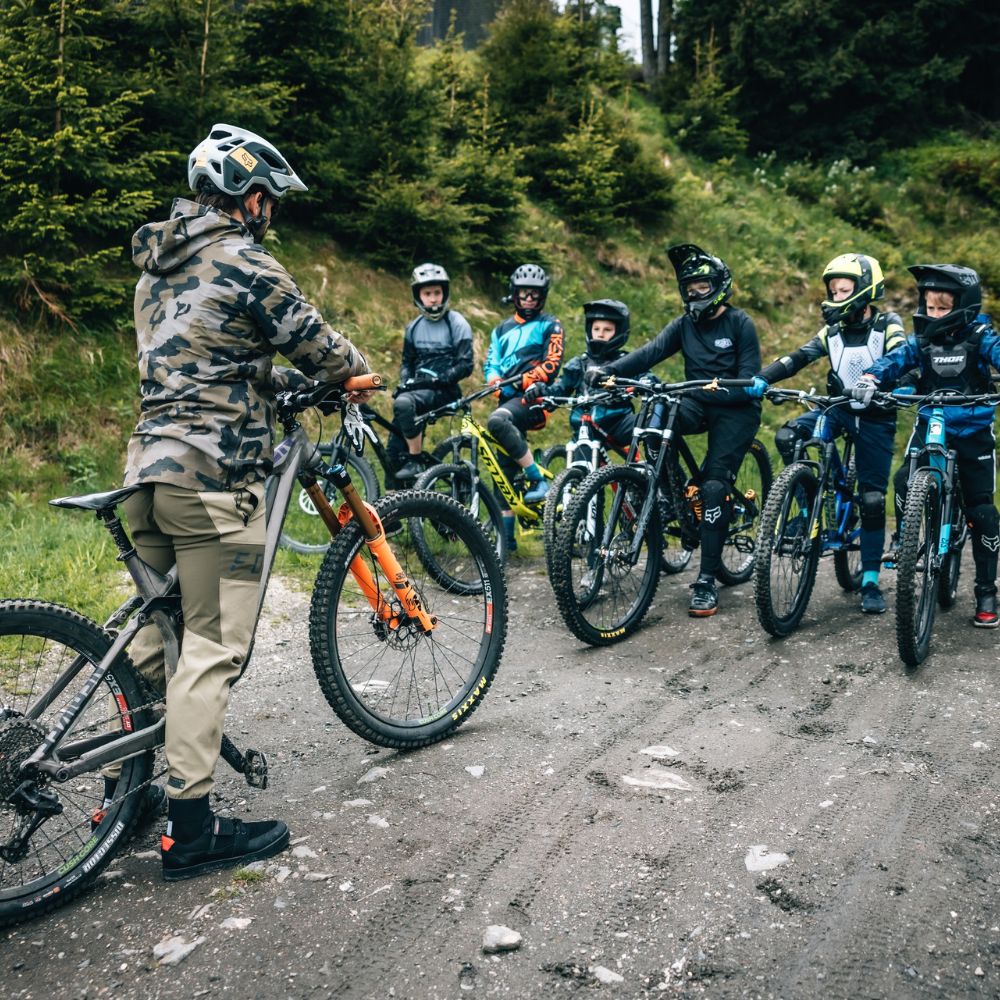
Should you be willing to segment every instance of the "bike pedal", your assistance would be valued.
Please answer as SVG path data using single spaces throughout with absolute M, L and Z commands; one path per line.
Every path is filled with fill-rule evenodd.
M 244 765 L 243 772 L 249 786 L 264 790 L 268 787 L 268 765 L 266 755 L 262 752 L 248 747 L 244 755 Z

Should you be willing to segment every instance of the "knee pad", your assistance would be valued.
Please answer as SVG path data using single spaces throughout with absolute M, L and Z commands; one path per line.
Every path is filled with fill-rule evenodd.
M 501 407 L 494 411 L 487 419 L 487 428 L 492 435 L 496 438 L 498 433 L 503 434 L 505 428 L 511 426 L 511 415 L 509 411 Z
M 775 446 L 786 465 L 793 460 L 796 443 L 804 438 L 801 430 L 794 423 L 790 422 L 780 426 L 775 435 Z
M 908 464 L 897 471 L 893 478 L 894 496 L 894 506 L 897 522 L 902 518 L 905 507 L 908 482 Z
M 717 528 L 723 528 L 728 524 L 731 504 L 731 489 L 728 483 L 714 478 L 705 481 L 702 485 L 701 490 L 703 510 L 702 514 L 703 522 L 710 527 Z
M 416 415 L 416 403 L 411 393 L 403 393 L 393 401 L 393 420 L 404 432 L 409 437 L 413 436 L 414 423 Z
M 885 528 L 885 505 L 886 495 L 880 491 L 872 490 L 863 490 L 861 494 L 861 529 L 876 530 Z
M 967 506 L 966 512 L 969 525 L 974 537 L 978 539 L 985 548 L 992 552 L 1000 551 L 1000 514 L 993 503 L 991 502 Z

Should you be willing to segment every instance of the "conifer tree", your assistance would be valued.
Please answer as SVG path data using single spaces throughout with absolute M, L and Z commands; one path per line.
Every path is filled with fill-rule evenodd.
M 66 320 L 104 310 L 121 300 L 127 282 L 108 281 L 105 271 L 112 262 L 124 260 L 124 234 L 131 232 L 154 203 L 153 189 L 160 156 L 154 150 L 130 148 L 142 92 L 121 87 L 106 32 L 108 21 L 103 17 L 108 0 L 21 0 L 0 6 L 0 133 L 4 139 L 0 164 L 0 232 L 4 233 L 0 258 L 0 290 L 22 308 Z

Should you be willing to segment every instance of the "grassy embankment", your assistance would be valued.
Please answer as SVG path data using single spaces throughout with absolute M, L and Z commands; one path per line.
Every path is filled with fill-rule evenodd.
M 646 142 L 671 161 L 677 205 L 668 223 L 654 231 L 620 230 L 602 241 L 576 234 L 540 206 L 528 205 L 525 218 L 555 278 L 548 305 L 568 330 L 567 358 L 583 349 L 581 303 L 597 296 L 623 299 L 633 311 L 633 347 L 653 336 L 681 305 L 663 249 L 667 243 L 693 240 L 726 258 L 737 280 L 734 301 L 756 320 L 766 361 L 804 341 L 817 330 L 822 267 L 835 254 L 856 248 L 879 256 L 887 272 L 887 305 L 907 317 L 915 303 L 905 264 L 926 260 L 960 260 L 978 267 L 994 288 L 1000 280 L 1000 142 L 980 140 L 941 142 L 898 155 L 872 172 L 794 166 L 783 171 L 772 163 L 708 165 L 679 153 L 663 136 L 659 113 L 641 102 L 633 112 L 641 118 Z M 102 327 L 76 331 L 20 327 L 7 316 L 0 321 L 0 596 L 31 595 L 68 603 L 98 617 L 119 602 L 121 575 L 106 535 L 89 516 L 48 509 L 45 499 L 61 493 L 111 488 L 120 482 L 122 454 L 137 412 L 131 309 L 125 307 Z M 401 331 L 413 311 L 406 277 L 372 269 L 314 231 L 288 229 L 273 250 L 331 322 L 358 342 L 376 367 L 392 378 L 398 371 Z M 469 317 L 477 336 L 477 363 L 481 361 L 490 327 L 503 315 L 498 302 L 502 289 L 455 276 L 452 303 Z M 283 552 L 278 568 L 306 580 L 314 570 L 315 561 Z M 770 447 L 774 429 L 792 413 L 766 405 L 761 436 Z M 544 445 L 566 437 L 565 417 L 559 413 L 534 441 Z M 823 390 L 825 374 L 818 363 L 791 383 Z M 659 374 L 680 376 L 680 359 L 671 359 Z M 450 432 L 445 424 L 437 425 L 435 437 Z

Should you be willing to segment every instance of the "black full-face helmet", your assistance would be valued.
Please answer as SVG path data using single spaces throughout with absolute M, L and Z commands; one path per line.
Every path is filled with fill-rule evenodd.
M 684 302 L 685 309 L 696 323 L 706 320 L 713 316 L 718 308 L 728 300 L 732 291 L 732 275 L 726 264 L 719 258 L 692 244 L 679 244 L 668 248 L 668 257 L 675 271 L 681 296 Z M 695 282 L 709 282 L 709 291 L 702 293 L 690 292 L 689 285 Z
M 868 255 L 850 253 L 839 255 L 829 262 L 822 274 L 828 298 L 821 304 L 821 312 L 828 327 L 839 323 L 849 327 L 863 324 L 865 312 L 870 304 L 883 298 L 885 289 L 883 272 L 878 260 Z M 847 278 L 854 282 L 854 291 L 844 299 L 835 301 L 830 291 L 830 281 L 835 278 Z
M 628 340 L 630 329 L 630 315 L 627 306 L 621 301 L 606 299 L 588 302 L 584 305 L 585 331 L 588 355 L 597 361 L 609 357 L 622 348 Z M 615 334 L 608 340 L 600 341 L 592 339 L 592 328 L 594 320 L 607 320 L 615 323 Z
M 917 281 L 919 299 L 917 311 L 913 316 L 915 334 L 919 343 L 941 343 L 954 338 L 973 322 L 981 311 L 982 301 L 980 278 L 976 270 L 963 266 L 946 264 L 942 265 L 915 265 L 908 268 Z M 952 310 L 944 316 L 936 318 L 928 317 L 926 309 L 926 293 L 930 291 L 948 292 L 955 298 Z
M 430 320 L 439 320 L 449 308 L 450 292 L 450 280 L 447 272 L 443 266 L 428 262 L 417 266 L 413 271 L 411 277 L 411 289 L 413 301 L 417 308 Z M 421 288 L 431 285 L 440 285 L 443 290 L 443 299 L 439 305 L 430 307 L 424 305 L 419 294 Z
M 551 282 L 549 277 L 543 268 L 539 265 L 528 262 L 517 267 L 510 276 L 508 287 L 508 292 L 518 314 L 525 320 L 531 320 L 542 312 Z M 534 307 L 523 307 L 519 299 L 518 293 L 520 289 L 535 289 L 541 294 Z

